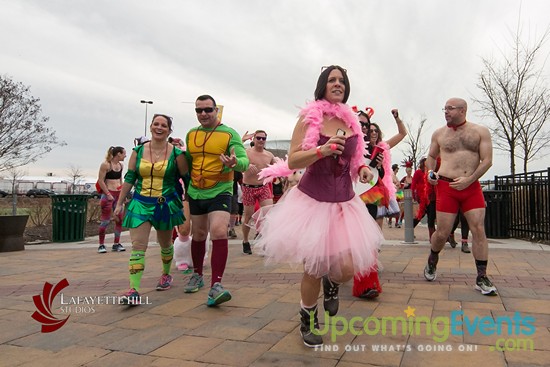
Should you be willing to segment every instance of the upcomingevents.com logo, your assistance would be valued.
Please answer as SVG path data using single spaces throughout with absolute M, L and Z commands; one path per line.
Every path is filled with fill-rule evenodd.
M 41 331 L 43 333 L 47 333 L 55 331 L 62 327 L 66 323 L 70 316 L 70 315 L 63 319 L 59 319 L 53 315 L 51 308 L 54 298 L 58 293 L 69 285 L 69 281 L 65 278 L 55 285 L 55 286 L 47 282 L 44 285 L 42 294 L 40 294 L 33 296 L 33 301 L 37 309 L 32 315 L 31 317 L 42 324 Z

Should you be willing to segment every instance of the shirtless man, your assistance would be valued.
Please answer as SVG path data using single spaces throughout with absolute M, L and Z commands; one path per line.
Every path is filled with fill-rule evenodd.
M 257 177 L 260 170 L 275 162 L 275 158 L 272 153 L 264 149 L 266 144 L 267 134 L 264 130 L 257 130 L 253 135 L 254 146 L 246 150 L 250 163 L 249 168 L 243 174 L 243 180 L 242 189 L 243 195 L 242 199 L 244 208 L 243 218 L 243 223 L 248 223 L 253 215 L 256 201 L 258 201 L 261 207 L 273 204 L 273 195 L 268 185 L 264 185 L 262 181 Z M 248 254 L 252 254 L 249 239 L 250 228 L 247 224 L 242 226 L 243 236 L 243 253 Z
M 487 276 L 486 271 L 488 259 L 488 243 L 484 229 L 485 203 L 481 187 L 478 180 L 492 166 L 492 144 L 489 130 L 485 127 L 466 120 L 467 105 L 466 101 L 460 98 L 451 98 L 446 103 L 444 109 L 447 126 L 437 129 L 432 136 L 429 154 L 426 163 L 428 170 L 428 184 L 436 185 L 436 205 L 437 229 L 431 238 L 431 252 L 423 274 L 428 281 L 435 280 L 439 253 L 443 248 L 450 233 L 456 216 L 459 209 L 464 213 L 473 236 L 472 248 L 477 270 L 477 276 L 475 289 L 480 291 L 483 295 L 496 295 L 497 290 Z M 441 156 L 441 165 L 437 173 L 433 172 L 437 156 Z

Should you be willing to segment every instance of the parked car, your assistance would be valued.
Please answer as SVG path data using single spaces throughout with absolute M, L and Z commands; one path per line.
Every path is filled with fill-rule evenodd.
M 31 189 L 27 191 L 26 196 L 29 197 L 48 197 L 52 195 L 56 195 L 56 194 L 53 190 L 45 189 Z
M 7 196 L 10 194 L 2 190 L 0 190 L 0 197 L 2 197 L 2 198 Z
M 92 191 L 94 192 L 90 192 L 89 194 L 92 198 L 99 199 L 101 196 L 101 194 L 96 191 Z

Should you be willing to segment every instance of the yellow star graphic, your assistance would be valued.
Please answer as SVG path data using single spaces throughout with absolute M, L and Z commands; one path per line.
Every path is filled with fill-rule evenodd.
M 403 312 L 407 314 L 407 318 L 411 317 L 415 317 L 415 313 L 414 315 L 416 309 L 409 306 L 408 305 L 407 309 L 403 310 L 405 311 Z

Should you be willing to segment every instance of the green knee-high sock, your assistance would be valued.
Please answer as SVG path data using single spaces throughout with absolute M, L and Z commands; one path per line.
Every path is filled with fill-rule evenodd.
M 130 257 L 129 262 L 129 270 L 130 288 L 133 288 L 139 291 L 140 285 L 141 280 L 145 266 L 145 251 L 139 251 L 133 250 Z
M 166 274 L 170 274 L 170 271 L 174 253 L 174 248 L 172 244 L 170 247 L 166 248 L 161 248 L 161 257 L 163 265 L 163 273 Z

